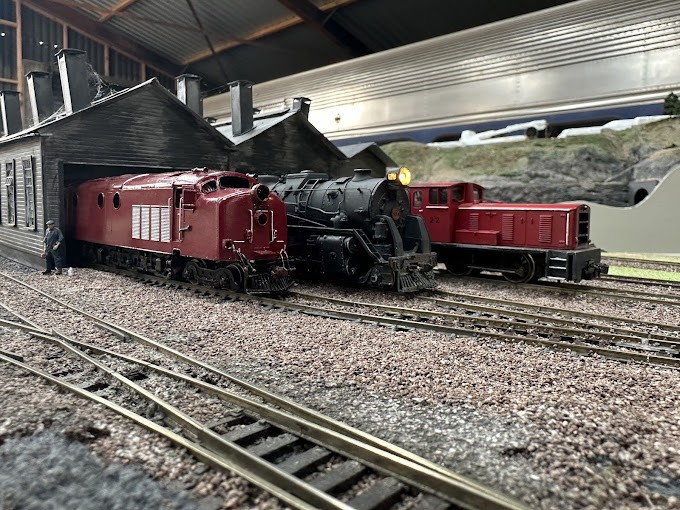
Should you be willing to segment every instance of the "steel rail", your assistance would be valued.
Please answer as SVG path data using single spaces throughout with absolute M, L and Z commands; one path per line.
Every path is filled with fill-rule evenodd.
M 408 329 L 432 331 L 447 334 L 458 335 L 476 338 L 485 337 L 517 343 L 523 343 L 543 347 L 552 347 L 588 355 L 595 353 L 607 358 L 618 361 L 635 361 L 660 366 L 676 368 L 680 367 L 680 358 L 632 352 L 576 343 L 527 337 L 494 332 L 480 332 L 476 330 L 436 324 L 425 324 L 415 321 L 325 309 L 316 306 L 296 304 L 277 299 L 243 294 L 176 282 L 172 282 L 173 286 L 183 288 L 204 294 L 225 296 L 247 302 L 253 302 L 328 318 L 375 323 L 379 325 L 390 325 Z M 350 427 L 324 416 L 308 408 L 304 408 L 285 398 L 271 393 L 188 356 L 160 343 L 137 334 L 120 326 L 116 326 L 94 316 L 8 275 L 0 274 L 16 281 L 16 282 L 37 292 L 96 321 L 106 324 L 109 328 L 118 330 L 122 336 L 154 347 L 167 354 L 220 375 L 270 401 L 289 411 L 299 413 L 307 419 L 331 428 L 339 426 L 349 435 L 358 432 L 364 436 L 369 436 L 359 431 L 352 431 Z M 142 280 L 166 283 L 168 281 L 144 275 Z M 430 463 L 429 468 L 442 469 L 435 464 Z M 370 436 L 364 441 L 369 442 L 378 438 Z M 394 448 L 393 444 L 386 446 Z
M 143 398 L 159 407 L 166 415 L 168 420 L 179 425 L 189 437 L 226 460 L 236 468 L 251 471 L 274 487 L 278 487 L 277 493 L 286 492 L 320 509 L 347 509 L 352 508 L 337 499 L 307 483 L 301 479 L 282 470 L 238 445 L 225 439 L 204 424 L 173 405 L 157 397 L 153 393 L 66 342 L 49 335 L 35 333 L 36 337 L 51 341 L 64 349 L 96 366 L 100 370 L 126 387 L 131 389 Z M 494 506 L 491 502 L 483 501 L 495 508 L 506 508 L 501 506 Z M 479 505 L 471 508 L 481 508 Z
M 287 413 L 269 407 L 214 385 L 139 359 L 59 335 L 66 341 L 81 349 L 85 349 L 120 359 L 127 362 L 137 364 L 161 374 L 189 384 L 232 404 L 256 414 L 273 424 L 296 435 L 322 445 L 335 452 L 359 461 L 382 473 L 386 473 L 426 492 L 435 492 L 451 502 L 464 506 L 489 505 L 489 508 L 512 508 L 508 506 L 500 506 L 489 500 L 475 501 L 471 498 L 463 502 L 458 496 L 452 497 L 452 493 L 456 495 L 467 488 L 454 481 L 451 488 L 452 479 L 425 467 L 320 426 L 316 424 Z M 161 404 L 151 393 L 151 397 L 160 408 Z
M 676 261 L 671 261 L 655 260 L 647 259 L 612 256 L 610 256 L 602 253 L 602 259 L 607 260 L 619 262 L 628 262 L 644 264 L 657 265 L 667 266 L 672 267 L 680 267 L 680 262 Z
M 635 284 L 647 286 L 654 286 L 680 289 L 680 281 L 674 280 L 668 280 L 636 277 L 621 275 L 611 275 L 609 274 L 600 276 L 600 280 Z
M 352 302 L 345 300 L 296 291 L 292 291 L 288 294 L 310 300 L 320 300 L 349 307 L 365 307 L 388 311 L 404 316 L 438 318 L 449 320 L 455 320 L 507 327 L 518 327 L 524 329 L 533 329 L 532 334 L 540 334 L 536 331 L 549 332 L 560 336 L 581 335 L 615 341 L 644 342 L 648 340 L 643 334 L 629 329 L 595 325 L 593 327 L 605 328 L 609 331 L 595 331 L 583 328 L 563 327 L 533 322 L 520 322 L 509 319 L 502 319 L 486 317 L 472 316 L 464 314 L 409 308 L 366 302 Z M 573 321 L 562 319 L 553 320 L 550 316 L 545 315 L 541 316 L 535 314 L 507 312 L 507 315 L 514 315 L 519 318 L 530 320 L 543 319 L 547 322 L 553 322 L 572 325 Z M 666 335 L 656 334 L 654 341 L 669 348 L 680 347 L 680 338 L 674 338 Z M 475 307 L 476 311 L 503 315 L 505 312 L 487 307 Z M 426 297 L 418 297 L 422 299 L 429 299 Z M 483 334 L 483 330 L 478 333 Z
M 621 298 L 633 301 L 637 301 L 680 306 L 680 296 L 670 296 L 670 299 L 660 298 L 658 293 L 638 290 L 610 289 L 597 286 L 588 286 L 565 282 L 543 281 L 535 283 L 515 283 L 499 278 L 484 278 L 467 276 L 466 279 L 472 281 L 488 282 L 492 281 L 496 284 L 501 284 L 507 287 L 520 288 L 531 290 L 539 289 L 543 291 L 562 292 L 576 294 L 591 294 L 597 297 L 610 297 Z
M 478 497 L 487 499 L 492 508 L 520 508 L 517 503 L 491 489 L 472 481 L 445 468 L 396 446 L 296 403 L 289 399 L 263 389 L 189 356 L 161 343 L 145 337 L 126 328 L 111 323 L 93 315 L 43 291 L 4 273 L 0 275 L 41 295 L 50 300 L 76 312 L 103 326 L 108 330 L 117 332 L 119 336 L 150 346 L 170 356 L 220 376 L 244 388 L 268 402 L 321 426 L 347 436 L 428 469 L 435 474 L 454 483 L 466 485 L 472 491 L 476 492 Z M 219 295 L 287 308 L 289 304 L 284 301 L 273 299 L 240 294 L 228 291 L 219 291 Z M 204 288 L 187 284 L 184 288 L 204 293 L 209 292 Z M 314 307 L 295 306 L 298 311 L 310 310 Z M 356 319 L 358 314 L 352 314 L 350 319 Z
M 666 299 L 659 297 L 659 293 L 636 290 L 614 289 L 608 289 L 601 287 L 578 285 L 578 284 L 554 282 L 541 282 L 536 284 L 520 284 L 522 287 L 530 289 L 553 290 L 557 292 L 566 292 L 578 294 L 589 294 L 598 296 L 621 298 L 633 301 L 638 301 L 661 304 L 680 306 L 680 296 L 670 296 Z
M 492 313 L 503 316 L 515 317 L 532 321 L 540 319 L 560 324 L 573 325 L 573 319 L 552 316 L 544 314 L 524 312 L 501 308 L 490 309 L 487 305 L 477 305 L 460 301 L 449 300 L 424 296 L 420 296 L 417 298 L 448 308 L 454 307 L 472 310 L 484 313 Z M 642 347 L 651 341 L 658 345 L 673 349 L 680 348 L 680 338 L 661 332 L 651 331 L 636 331 L 631 329 L 614 326 L 592 324 L 596 327 L 606 328 L 613 332 L 612 338 L 617 338 L 621 341 L 631 340 L 640 343 Z M 600 338 L 607 339 L 608 335 L 606 332 L 598 332 L 594 333 L 587 329 L 583 329 L 584 333 L 595 336 L 600 334 Z M 517 323 L 526 327 L 533 327 L 532 323 Z M 604 316 L 603 320 L 611 320 Z M 555 309 L 556 313 L 562 309 Z M 571 328 L 564 328 L 565 332 Z M 561 328 L 556 328 L 558 332 Z
M 199 460 L 218 469 L 232 472 L 261 488 L 293 507 L 305 510 L 311 510 L 318 508 L 294 496 L 283 492 L 280 488 L 261 478 L 258 474 L 240 466 L 237 466 L 197 443 L 182 436 L 165 427 L 160 425 L 102 397 L 29 365 L 0 353 L 0 360 L 9 363 L 81 397 L 102 405 L 135 422 L 146 429 L 161 435 L 180 447 L 186 448 Z
M 629 324 L 636 326 L 643 326 L 653 328 L 662 328 L 671 331 L 680 332 L 680 326 L 663 323 L 598 314 L 590 312 L 586 312 L 542 305 L 527 304 L 523 302 L 497 298 L 492 298 L 470 294 L 450 291 L 438 290 L 432 292 L 437 294 L 488 303 L 492 303 L 496 306 L 512 306 L 527 310 L 533 310 L 537 312 L 545 312 L 561 314 L 568 314 L 574 317 L 611 320 L 611 321 Z M 468 306 L 472 306 L 465 303 L 455 301 L 451 303 Z M 438 298 L 419 297 L 419 299 L 436 299 Z M 525 314 L 529 317 L 534 316 L 534 314 Z

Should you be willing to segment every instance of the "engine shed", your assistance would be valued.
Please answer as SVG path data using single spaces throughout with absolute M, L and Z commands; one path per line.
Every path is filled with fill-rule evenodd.
M 352 176 L 356 168 L 369 168 L 374 177 L 384 177 L 387 166 L 397 166 L 377 145 L 368 143 L 346 150 L 339 148 L 314 126 L 308 119 L 311 100 L 305 97 L 295 97 L 291 107 L 256 116 L 253 108 L 252 83 L 243 80 L 230 83 L 232 121 L 216 125 L 217 129 L 235 145 L 235 151 L 230 160 L 230 170 L 280 175 L 308 170 L 326 173 L 333 177 Z
M 86 179 L 131 173 L 160 172 L 198 167 L 226 169 L 232 145 L 207 122 L 162 86 L 154 78 L 132 88 L 92 101 L 88 85 L 87 65 L 84 52 L 63 49 L 59 54 L 60 77 L 64 94 L 64 106 L 56 111 L 50 83 L 42 73 L 29 73 L 28 82 L 34 125 L 23 130 L 17 93 L 0 91 L 5 136 L 0 141 L 0 254 L 25 264 L 40 267 L 45 220 L 53 219 L 64 231 L 68 230 L 64 187 Z

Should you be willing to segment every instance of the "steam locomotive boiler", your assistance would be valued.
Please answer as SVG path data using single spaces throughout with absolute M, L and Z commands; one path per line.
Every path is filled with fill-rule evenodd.
M 292 286 L 286 250 L 287 236 L 285 207 L 280 199 L 252 177 L 233 172 L 196 169 L 192 171 L 118 176 L 91 180 L 67 190 L 69 237 L 77 241 L 83 254 L 90 261 L 221 288 L 256 293 L 285 291 Z
M 289 251 L 295 262 L 297 274 L 323 275 L 345 281 L 404 292 L 436 287 L 433 269 L 436 264 L 436 256 L 431 250 L 429 236 L 422 218 L 410 214 L 410 206 L 406 186 L 410 180 L 410 172 L 405 168 L 390 171 L 385 179 L 370 177 L 370 170 L 355 170 L 354 176 L 331 179 L 327 174 L 308 171 L 287 175 L 271 185 L 271 190 L 281 198 L 286 205 L 288 216 Z

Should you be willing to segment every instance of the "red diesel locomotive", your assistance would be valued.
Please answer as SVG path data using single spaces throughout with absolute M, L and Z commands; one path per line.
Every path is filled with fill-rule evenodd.
M 484 202 L 484 187 L 473 183 L 450 182 L 417 184 L 409 186 L 412 212 L 423 217 L 431 237 L 433 250 L 451 273 L 461 275 L 482 271 L 500 272 L 508 280 L 514 282 L 526 282 L 544 277 L 578 282 L 583 279 L 592 279 L 607 272 L 607 265 L 600 263 L 601 250 L 591 244 L 589 237 L 590 211 L 588 205 L 571 203 L 549 204 L 516 204 Z
M 288 274 L 286 209 L 282 201 L 254 178 L 235 172 L 195 169 L 191 171 L 117 176 L 86 181 L 70 189 L 70 202 L 67 207 L 71 238 L 77 241 L 89 260 L 101 263 L 228 289 L 257 293 L 288 290 L 293 283 Z

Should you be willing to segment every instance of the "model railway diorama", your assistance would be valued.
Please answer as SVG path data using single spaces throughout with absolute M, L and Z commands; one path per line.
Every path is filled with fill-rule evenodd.
M 178 76 L 176 96 L 155 77 L 122 89 L 91 69 L 84 51 L 65 48 L 56 53 L 61 94 L 55 92 L 56 72 L 30 71 L 26 81 L 3 78 L 26 88 L 25 114 L 17 91 L 0 91 L 0 191 L 0 381 L 3 391 L 0 408 L 0 507 L 23 508 L 340 508 L 375 509 L 674 508 L 678 502 L 678 369 L 680 365 L 680 283 L 671 281 L 678 262 L 614 258 L 611 238 L 667 248 L 679 243 L 666 226 L 674 211 L 680 170 L 673 171 L 643 203 L 626 209 L 623 222 L 602 205 L 566 200 L 563 186 L 555 185 L 555 204 L 534 196 L 538 173 L 504 170 L 487 179 L 488 159 L 478 158 L 479 172 L 456 157 L 420 158 L 422 172 L 375 143 L 333 144 L 337 141 L 452 140 L 465 128 L 489 128 L 541 114 L 548 121 L 530 134 L 547 137 L 570 124 L 656 110 L 670 83 L 680 84 L 677 61 L 680 6 L 670 0 L 575 0 L 560 7 L 375 54 L 268 83 L 230 82 L 230 107 L 222 94 L 202 100 L 198 75 Z M 533 178 L 524 203 L 491 200 L 504 181 L 518 187 Z M 566 170 L 571 152 L 555 166 L 535 156 L 540 172 L 577 182 Z M 52 276 L 50 250 L 64 243 L 68 269 Z M 21 15 L 37 0 L 16 0 L 16 21 L 2 19 L 8 32 L 21 32 Z M 170 20 L 175 6 L 203 13 L 201 2 L 159 2 Z M 677 158 L 677 147 L 664 139 L 658 144 L 667 162 Z M 324 2 L 319 9 L 364 7 L 368 2 Z M 150 6 L 155 0 L 117 3 L 116 11 Z M 107 47 L 100 54 L 114 68 L 122 55 Z M 552 150 L 562 139 L 526 142 Z M 115 23 L 142 23 L 146 17 L 122 16 Z M 231 2 L 212 2 L 209 9 L 231 11 Z M 656 224 L 664 231 L 664 243 L 653 244 Z M 589 172 L 598 154 L 584 150 Z M 599 178 L 591 193 L 605 195 Z M 299 10 L 305 2 L 278 2 Z M 568 195 L 582 199 L 583 185 Z

